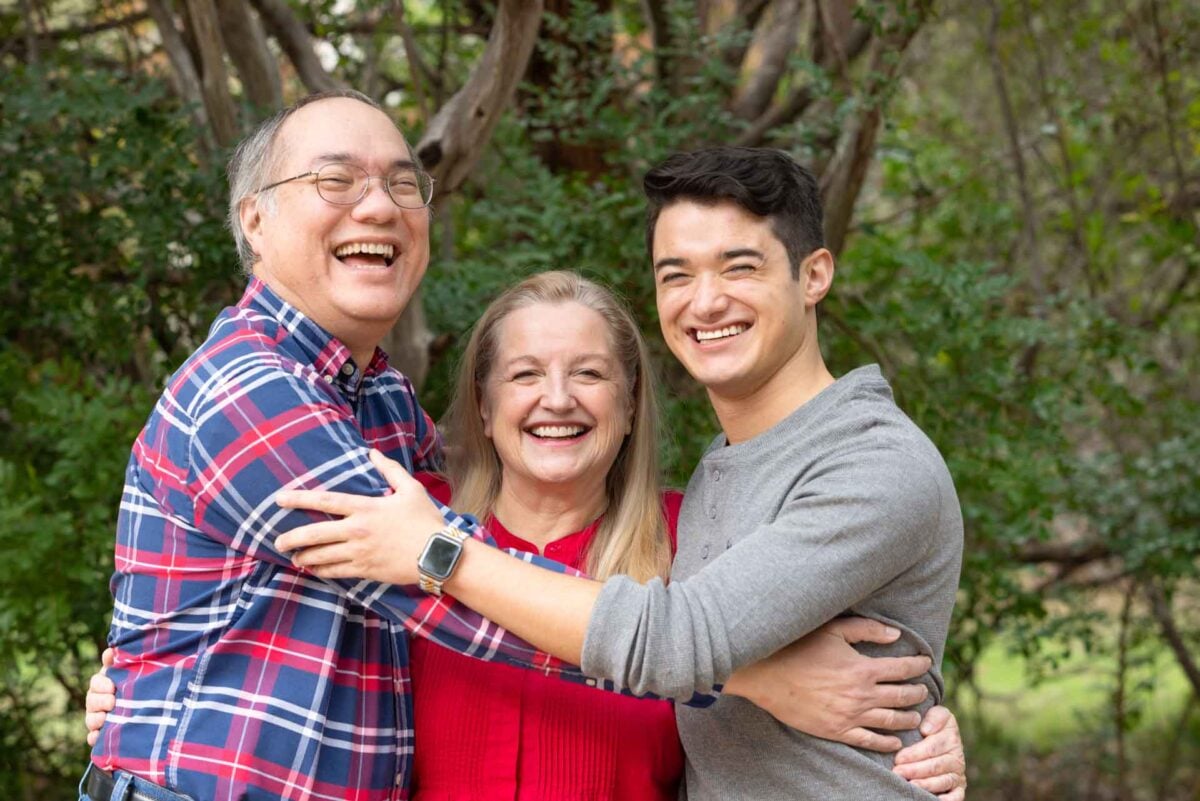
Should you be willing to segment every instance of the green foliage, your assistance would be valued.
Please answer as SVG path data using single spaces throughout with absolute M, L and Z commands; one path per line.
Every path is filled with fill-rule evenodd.
M 226 303 L 241 282 L 223 218 L 225 191 L 219 155 L 198 152 L 188 116 L 170 100 L 160 82 L 64 64 L 37 71 L 22 68 L 0 71 L 0 184 L 11 188 L 0 228 L 0 553 L 0 683 L 0 791 L 22 798 L 77 780 L 86 756 L 78 719 L 85 679 L 93 670 L 107 630 L 114 525 L 129 448 L 167 373 L 200 341 L 215 310 Z

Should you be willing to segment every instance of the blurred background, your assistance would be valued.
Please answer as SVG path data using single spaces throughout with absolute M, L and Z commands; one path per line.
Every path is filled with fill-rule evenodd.
M 679 487 L 716 427 L 705 399 L 660 344 L 642 225 L 641 173 L 669 152 L 719 142 L 784 148 L 819 174 L 839 277 L 821 313 L 826 356 L 836 374 L 875 361 L 893 383 L 899 403 L 938 444 L 953 471 L 966 518 L 967 553 L 946 663 L 948 702 L 965 726 L 972 799 L 1200 800 L 1200 477 L 1200 358 L 1200 5 L 1190 0 L 641 0 L 97 0 L 3 0 L 0 4 L 0 795 L 14 799 L 69 797 L 86 761 L 81 705 L 107 630 L 114 521 L 129 447 L 163 383 L 243 285 L 224 220 L 228 147 L 265 115 L 309 91 L 349 85 L 384 103 L 437 179 L 433 261 L 421 294 L 386 346 L 438 417 L 456 356 L 477 313 L 500 288 L 535 270 L 572 267 L 616 287 L 642 316 L 664 379 L 669 479 Z

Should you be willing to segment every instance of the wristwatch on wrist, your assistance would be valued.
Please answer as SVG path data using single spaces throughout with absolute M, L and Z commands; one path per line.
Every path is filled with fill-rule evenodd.
M 448 526 L 432 534 L 418 558 L 419 585 L 423 591 L 441 597 L 443 584 L 451 577 L 462 556 L 463 544 L 468 537 L 466 532 L 454 526 Z

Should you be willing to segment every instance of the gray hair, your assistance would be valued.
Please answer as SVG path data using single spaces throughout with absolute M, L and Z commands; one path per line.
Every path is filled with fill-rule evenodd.
M 369 97 L 355 90 L 344 89 L 310 94 L 276 113 L 264 121 L 238 145 L 230 159 L 227 170 L 229 189 L 228 224 L 234 238 L 243 272 L 249 275 L 256 259 L 241 224 L 240 207 L 245 200 L 257 194 L 268 184 L 282 153 L 276 152 L 275 146 L 278 133 L 287 119 L 298 110 L 315 102 L 335 98 L 353 99 L 384 112 L 381 105 Z

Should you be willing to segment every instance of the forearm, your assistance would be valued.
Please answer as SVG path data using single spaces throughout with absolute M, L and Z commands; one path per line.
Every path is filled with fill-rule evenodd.
M 470 541 L 465 544 L 462 558 L 453 576 L 445 585 L 446 591 L 458 600 L 544 652 L 576 665 L 581 663 L 585 634 L 602 584 L 593 580 L 556 573 L 519 560 L 481 542 Z

